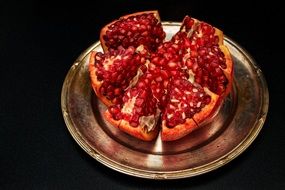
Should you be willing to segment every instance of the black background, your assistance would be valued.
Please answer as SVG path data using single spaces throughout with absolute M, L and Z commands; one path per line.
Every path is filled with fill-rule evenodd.
M 284 140 L 284 89 L 284 35 L 283 31 L 284 24 L 281 4 L 272 1 L 266 2 L 254 2 L 228 1 L 224 3 L 217 1 L 208 2 L 204 1 L 165 1 L 161 2 L 151 1 L 104 1 L 88 3 L 80 1 L 63 4 L 47 2 L 1 2 L 0 9 L 0 80 L 1 84 L 0 99 L 0 189 L 285 189 Z M 225 166 L 214 171 L 194 178 L 166 181 L 155 181 L 136 178 L 125 175 L 112 170 L 97 162 L 89 156 L 78 146 L 69 133 L 62 118 L 60 103 L 61 88 L 65 77 L 74 60 L 83 51 L 98 39 L 100 28 L 112 20 L 126 14 L 149 9 L 158 9 L 163 21 L 181 21 L 185 15 L 189 14 L 198 19 L 204 20 L 221 29 L 251 53 L 263 71 L 268 84 L 270 96 L 270 103 L 268 115 L 264 127 L 255 141 L 243 154 Z

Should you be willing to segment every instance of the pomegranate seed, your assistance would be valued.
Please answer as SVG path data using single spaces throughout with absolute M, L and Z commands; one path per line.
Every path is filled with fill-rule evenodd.
M 125 97 L 124 95 L 123 100 L 124 103 L 128 101 L 129 98 L 126 96 Z
M 170 68 L 173 68 L 177 66 L 178 65 L 174 62 L 169 62 L 168 65 Z
M 133 127 L 137 127 L 138 125 L 138 123 L 136 122 L 130 122 L 130 125 Z
M 135 114 L 131 117 L 131 121 L 137 123 L 138 123 L 139 119 L 139 116 L 136 114 Z
M 161 76 L 158 76 L 158 78 L 157 76 L 155 80 L 158 82 L 164 81 L 163 80 Z
M 198 67 L 199 67 L 197 63 L 194 63 L 192 67 L 193 72 L 195 73 L 197 71 Z
M 213 62 L 210 63 L 210 66 L 213 68 L 217 68 L 219 66 L 218 63 L 213 61 Z
M 157 64 L 162 66 L 163 65 L 167 64 L 166 63 L 166 59 L 164 58 L 163 58 L 159 60 Z
M 120 103 L 121 101 L 121 99 L 117 97 L 112 100 L 112 102 L 116 105 Z
M 140 35 L 144 36 L 148 36 L 149 35 L 148 31 L 145 31 Z
M 202 56 L 206 54 L 206 50 L 203 48 L 201 48 L 198 52 L 200 56 Z
M 167 88 L 168 85 L 168 81 L 164 81 L 163 84 L 164 88 Z
M 197 43 L 199 46 L 203 46 L 204 44 L 204 39 L 203 38 L 199 38 L 198 40 L 197 38 Z
M 145 99 L 147 95 L 147 93 L 148 92 L 144 91 L 140 94 L 140 98 Z
M 160 71 L 161 76 L 163 79 L 167 79 L 168 78 L 168 74 L 167 71 L 163 70 Z
M 197 105 L 198 109 L 201 105 L 201 102 L 198 102 Z
M 137 85 L 138 87 L 139 88 L 144 88 L 146 86 L 144 81 L 140 81 L 140 83 L 139 81 Z
M 144 104 L 144 99 L 140 98 L 137 98 L 135 104 L 137 106 L 142 106 L 143 102 Z
M 174 99 L 169 100 L 173 103 L 177 103 L 181 101 L 178 101 L 180 100 Z
M 112 114 L 116 114 L 120 112 L 119 108 L 114 106 L 113 106 L 109 108 L 110 113 Z
M 215 68 L 215 75 L 218 76 L 223 75 L 223 71 L 218 67 L 219 68 Z
M 156 57 L 152 58 L 152 63 L 157 64 L 158 64 L 159 58 L 157 55 Z
M 107 98 L 112 100 L 114 97 L 114 95 L 112 91 L 111 92 L 107 92 L 107 96 L 106 94 Z
M 121 94 L 121 89 L 120 88 L 116 88 L 114 91 L 114 94 L 118 96 L 119 95 Z
M 143 31 L 147 29 L 146 25 L 143 25 L 143 23 L 140 27 L 141 30 Z
M 209 104 L 211 100 L 210 96 L 206 96 L 208 97 L 205 97 L 205 104 Z
M 131 97 L 135 97 L 138 93 L 139 92 L 135 89 L 132 89 L 131 93 Z

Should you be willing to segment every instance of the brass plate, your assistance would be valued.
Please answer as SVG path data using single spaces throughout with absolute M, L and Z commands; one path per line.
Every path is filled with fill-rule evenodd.
M 69 131 L 77 143 L 92 157 L 103 164 L 117 171 L 134 176 L 145 178 L 158 179 L 167 179 L 184 178 L 199 175 L 210 171 L 220 167 L 232 160 L 244 151 L 254 140 L 263 126 L 268 111 L 269 97 L 267 86 L 262 73 L 255 62 L 248 53 L 235 42 L 229 38 L 225 36 L 225 44 L 229 49 L 232 55 L 234 63 L 234 82 L 233 89 L 213 121 L 200 129 L 181 139 L 173 142 L 162 142 L 159 138 L 152 142 L 144 142 L 136 139 L 118 130 L 106 122 L 102 114 L 106 108 L 103 104 L 98 101 L 92 90 L 89 79 L 88 66 L 89 54 L 91 50 L 102 51 L 101 47 L 98 41 L 82 53 L 72 66 L 67 75 L 62 88 L 61 101 L 62 111 L 65 122 Z M 163 22 L 163 27 L 167 34 L 168 40 L 178 30 L 181 23 L 173 22 Z

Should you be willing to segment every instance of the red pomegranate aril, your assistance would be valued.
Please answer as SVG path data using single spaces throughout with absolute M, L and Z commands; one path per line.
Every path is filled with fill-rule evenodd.
M 161 58 L 157 63 L 158 65 L 162 66 L 166 64 L 166 59 L 165 58 Z
M 115 88 L 114 93 L 116 96 L 121 95 L 122 90 L 119 88 Z
M 144 31 L 141 35 L 145 37 L 149 35 L 150 34 L 146 31 Z
M 223 75 L 219 76 L 218 80 L 222 83 L 227 83 L 228 81 L 225 76 L 226 75 Z
M 123 99 L 122 99 L 125 104 L 129 99 L 129 97 L 125 96 L 123 96 Z
M 109 92 L 113 92 L 114 91 L 114 87 L 110 85 L 107 87 L 107 91 Z
M 156 88 L 155 91 L 156 94 L 160 94 L 162 90 L 161 88 Z
M 201 56 L 205 55 L 207 50 L 204 48 L 200 48 L 198 51 L 199 55 Z
M 133 116 L 132 114 L 131 121 L 132 122 L 138 123 L 139 119 L 139 115 L 135 114 Z
M 114 114 L 118 114 L 120 111 L 120 110 L 117 106 L 113 106 L 109 108 L 110 112 L 110 113 Z
M 192 71 L 195 73 L 198 69 L 199 67 L 198 63 L 195 62 L 192 67 Z M 201 60 L 201 62 L 202 62 L 202 61 Z
M 191 59 L 187 59 L 186 64 L 186 65 L 188 68 L 192 68 L 193 64 L 193 61 Z
M 144 100 L 140 98 L 137 98 L 135 104 L 137 106 L 142 106 L 142 105 L 144 102 Z
M 223 71 L 218 67 L 216 67 L 215 70 L 214 74 L 216 75 L 214 76 L 218 76 L 223 75 Z
M 131 29 L 133 31 L 137 31 L 139 29 L 135 26 L 132 26 Z M 130 34 L 131 36 L 131 32 L 129 32 Z
M 129 123 L 131 124 L 130 125 L 133 127 L 137 127 L 138 125 L 138 123 L 133 121 Z
M 212 27 L 211 27 L 208 25 L 203 23 L 202 26 L 202 30 L 207 34 L 213 33 L 212 32 Z
M 144 91 L 140 94 L 139 93 L 139 97 L 144 99 L 145 98 L 147 97 L 147 93 L 148 92 Z
M 203 38 L 199 38 L 198 40 L 197 38 L 197 43 L 199 46 L 203 46 L 205 41 Z
M 220 66 L 219 65 L 217 62 L 213 61 L 210 63 L 210 65 L 212 68 L 216 68 Z
M 169 76 L 166 70 L 160 70 L 160 74 L 162 78 L 163 79 L 167 79 Z
M 136 113 L 141 114 L 142 112 L 142 107 L 138 107 L 134 108 Z M 137 106 L 141 106 L 142 104 L 141 105 L 137 105 Z
M 100 94 L 105 95 L 106 95 L 105 89 L 106 88 L 102 87 L 100 89 Z
M 159 76 L 154 79 L 158 82 L 164 81 L 162 80 L 164 79 L 160 76 Z
M 139 81 L 137 85 L 139 88 L 144 88 L 146 85 L 144 81 Z
M 160 57 L 155 57 L 153 58 L 152 59 L 152 63 L 157 64 L 158 64 L 159 58 Z
M 135 97 L 139 94 L 138 93 L 137 89 L 133 89 L 135 90 L 132 90 L 130 95 L 131 97 Z
M 171 73 L 170 74 L 173 76 L 177 76 L 178 75 L 178 71 L 173 70 L 169 72 Z
M 168 65 L 170 68 L 174 68 L 178 65 L 177 64 L 176 62 L 172 62 L 172 61 L 168 63 Z

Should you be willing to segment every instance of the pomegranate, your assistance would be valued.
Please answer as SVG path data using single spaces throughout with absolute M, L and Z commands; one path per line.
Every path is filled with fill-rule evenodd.
M 105 115 L 108 121 L 123 131 L 133 136 L 146 141 L 152 140 L 156 137 L 161 126 L 161 139 L 165 141 L 171 141 L 179 139 L 190 133 L 212 118 L 231 89 L 233 74 L 233 68 L 231 56 L 226 46 L 223 45 L 223 33 L 215 27 L 188 16 L 184 18 L 180 30 L 174 35 L 170 41 L 162 42 L 166 35 L 163 31 L 156 11 L 147 11 L 122 17 L 103 28 L 100 38 L 105 54 L 92 52 L 89 68 L 93 88 L 101 101 L 108 106 Z M 158 124 L 161 119 L 161 125 Z
M 108 24 L 101 30 L 100 37 L 100 41 L 102 45 L 104 52 L 110 49 L 116 49 L 121 46 L 125 48 L 132 46 L 136 47 L 140 45 L 145 45 L 149 50 L 154 52 L 158 46 L 163 41 L 165 37 L 165 33 L 160 22 L 159 15 L 157 11 L 146 11 L 144 12 L 140 12 L 124 16 L 119 19 Z

